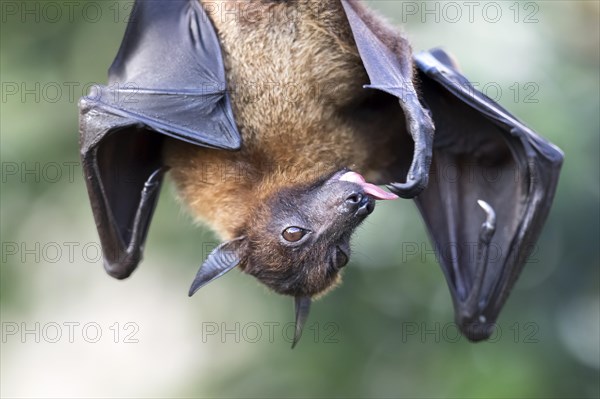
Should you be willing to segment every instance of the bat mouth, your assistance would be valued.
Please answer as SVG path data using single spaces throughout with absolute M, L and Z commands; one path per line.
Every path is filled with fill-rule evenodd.
M 386 191 L 374 184 L 368 183 L 363 176 L 356 172 L 345 169 L 338 172 L 331 177 L 327 182 L 347 182 L 356 184 L 362 189 L 367 196 L 375 200 L 394 200 L 400 198 L 396 195 Z

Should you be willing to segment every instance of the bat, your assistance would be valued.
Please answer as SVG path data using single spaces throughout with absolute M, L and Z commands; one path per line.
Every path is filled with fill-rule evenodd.
M 180 0 L 162 1 L 136 1 L 121 47 L 109 71 L 108 85 L 96 87 L 80 101 L 80 148 L 89 196 L 103 250 L 105 270 L 114 278 L 127 279 L 141 261 L 145 241 L 164 177 L 168 171 L 184 204 L 195 217 L 210 227 L 224 241 L 204 261 L 193 282 L 188 295 L 235 268 L 253 276 L 279 294 L 295 297 L 296 329 L 292 348 L 299 340 L 313 299 L 325 293 L 340 282 L 340 272 L 350 259 L 350 238 L 357 227 L 373 212 L 377 200 L 414 199 L 425 223 L 449 287 L 459 328 L 469 340 L 486 340 L 538 237 L 551 207 L 563 159 L 562 151 L 541 137 L 492 100 L 474 89 L 448 52 L 438 49 L 414 54 L 406 38 L 358 0 L 338 0 L 325 2 L 270 0 L 248 2 Z M 438 171 L 454 169 L 458 177 L 451 180 Z M 464 245 L 470 250 L 467 257 L 461 252 Z

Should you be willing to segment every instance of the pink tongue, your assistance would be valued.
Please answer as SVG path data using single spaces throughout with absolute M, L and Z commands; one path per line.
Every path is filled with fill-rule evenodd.
M 372 196 L 375 200 L 394 200 L 400 198 L 394 194 L 385 191 L 379 187 L 371 183 L 367 183 L 365 179 L 359 174 L 355 172 L 347 172 L 338 179 L 341 181 L 345 181 L 354 183 L 360 185 L 368 195 Z

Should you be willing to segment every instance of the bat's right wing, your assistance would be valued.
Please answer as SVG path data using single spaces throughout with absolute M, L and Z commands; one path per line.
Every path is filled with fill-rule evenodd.
M 211 22 L 198 0 L 172 0 L 168 1 L 138 0 L 134 6 L 124 38 L 117 56 L 109 71 L 109 85 L 94 88 L 91 93 L 80 100 L 80 148 L 89 195 L 103 251 L 105 268 L 110 275 L 117 278 L 127 278 L 141 260 L 143 247 L 166 167 L 162 161 L 162 144 L 165 136 L 202 146 L 230 150 L 239 149 L 241 138 L 234 121 L 225 81 L 225 74 L 219 41 Z

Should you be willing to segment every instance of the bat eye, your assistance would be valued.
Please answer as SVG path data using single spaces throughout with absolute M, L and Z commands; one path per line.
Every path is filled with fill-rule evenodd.
M 289 227 L 283 231 L 282 235 L 285 240 L 289 242 L 297 242 L 301 240 L 307 233 L 308 231 L 304 229 L 297 227 L 293 226 L 295 227 Z

